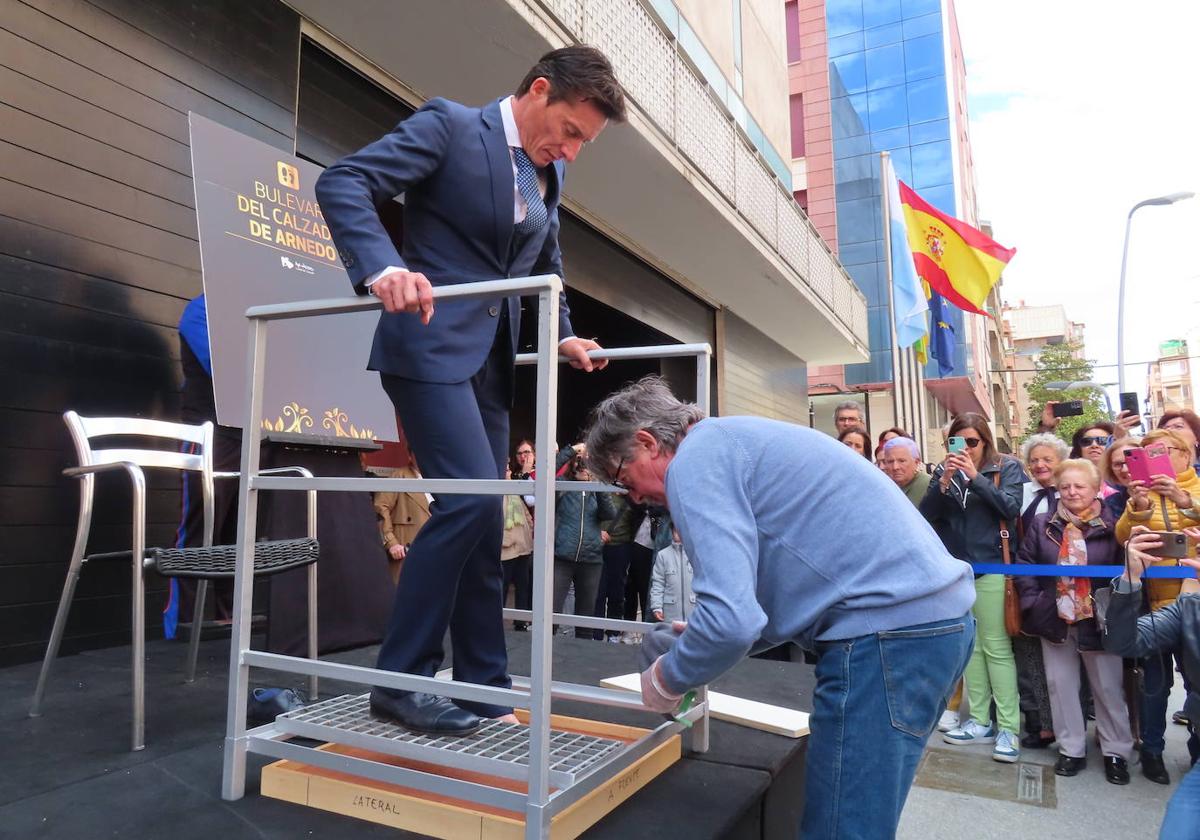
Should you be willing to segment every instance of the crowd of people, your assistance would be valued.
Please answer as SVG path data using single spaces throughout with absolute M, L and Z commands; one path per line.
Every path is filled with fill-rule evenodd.
M 1016 762 L 1023 750 L 1057 747 L 1056 774 L 1069 777 L 1078 774 L 1088 761 L 1087 721 L 1095 719 L 1095 739 L 1107 782 L 1122 785 L 1130 782 L 1129 762 L 1136 757 L 1143 777 L 1162 785 L 1172 782 L 1163 758 L 1168 720 L 1190 727 L 1188 746 L 1193 765 L 1200 754 L 1200 739 L 1192 708 L 1170 712 L 1168 705 L 1178 663 L 1191 705 L 1195 705 L 1195 653 L 1187 652 L 1187 639 L 1154 636 L 1159 622 L 1178 635 L 1178 627 L 1162 620 L 1196 581 L 1155 577 L 1140 585 L 1140 570 L 1132 579 L 1138 596 L 1124 607 L 1148 618 L 1150 631 L 1135 639 L 1107 632 L 1105 609 L 1114 597 L 1112 577 L 1071 576 L 1063 569 L 1022 575 L 1022 567 L 1124 566 L 1126 593 L 1133 570 L 1182 562 L 1161 549 L 1164 542 L 1178 542 L 1186 564 L 1194 564 L 1200 528 L 1200 417 L 1189 411 L 1167 411 L 1145 435 L 1139 435 L 1142 418 L 1122 413 L 1115 422 L 1092 422 L 1074 433 L 1070 446 L 1054 432 L 1060 421 L 1047 404 L 1038 431 L 1023 442 L 1018 456 L 999 452 L 985 417 L 968 412 L 955 417 L 942 432 L 949 455 L 926 470 L 918 442 L 901 429 L 886 429 L 874 448 L 876 463 L 920 510 L 952 555 L 986 570 L 975 575 L 976 644 L 961 685 L 938 725 L 946 744 L 990 744 L 995 761 Z M 868 459 L 872 440 L 853 401 L 834 410 L 837 439 Z M 1130 462 L 1150 458 L 1150 472 L 1131 473 Z M 1012 564 L 1012 574 L 997 574 L 998 564 Z M 1184 662 L 1193 657 L 1190 675 Z
M 691 587 L 691 568 L 679 536 L 664 508 L 632 503 L 625 494 L 581 490 L 556 493 L 552 598 L 554 612 L 635 621 L 686 620 L 696 599 Z M 503 572 L 503 598 L 509 606 L 528 611 L 532 605 L 534 499 L 533 495 L 508 495 L 503 504 L 504 532 L 500 553 Z M 429 518 L 430 497 L 423 493 L 375 493 L 374 502 L 382 540 L 394 581 L 398 582 L 404 558 L 418 530 Z M 592 482 L 582 442 L 560 449 L 556 456 L 556 478 L 569 481 Z M 523 438 L 516 446 L 505 478 L 522 480 L 535 477 L 536 465 L 532 441 Z M 636 645 L 641 640 L 639 633 L 574 628 L 575 637 Z M 415 460 L 408 456 L 407 464 L 392 470 L 391 477 L 420 478 Z M 528 630 L 527 621 L 513 621 L 515 631 Z

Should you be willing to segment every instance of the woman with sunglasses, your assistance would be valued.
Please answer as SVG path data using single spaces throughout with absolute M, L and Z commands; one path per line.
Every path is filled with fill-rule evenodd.
M 1142 448 L 1159 444 L 1167 449 L 1175 475 L 1153 475 L 1150 483 L 1139 480 L 1129 481 L 1129 501 L 1116 527 L 1117 540 L 1123 545 L 1127 543 L 1135 526 L 1142 525 L 1153 531 L 1180 531 L 1200 525 L 1200 481 L 1192 464 L 1194 450 L 1183 436 L 1174 431 L 1156 428 L 1142 439 Z M 1168 702 L 1174 679 L 1170 653 L 1157 653 L 1143 660 L 1143 694 L 1140 714 L 1142 741 L 1141 765 L 1143 776 L 1159 784 L 1169 784 L 1170 778 L 1162 758 L 1164 748 Z M 1179 579 L 1152 579 L 1146 582 L 1145 589 L 1150 613 L 1156 612 L 1173 604 L 1179 596 L 1181 584 Z M 1179 566 L 1178 560 L 1159 557 L 1153 565 Z M 1188 558 L 1196 557 L 1195 542 L 1188 541 Z
M 1004 563 L 1003 529 L 1009 536 L 1012 560 L 1017 549 L 1016 521 L 1021 511 L 1024 485 L 1028 480 L 1018 460 L 998 454 L 986 419 L 976 413 L 960 414 L 949 426 L 948 437 L 963 437 L 966 449 L 949 454 L 935 469 L 920 508 L 951 554 L 970 563 Z M 963 725 L 942 735 L 948 744 L 994 743 L 992 758 L 1008 764 L 1019 760 L 1020 748 L 1016 734 L 1020 725 L 1016 669 L 1012 643 L 1005 628 L 1004 613 L 1005 576 L 988 574 L 975 577 L 976 599 L 973 609 L 977 625 L 974 650 L 964 675 L 972 717 Z M 977 719 L 986 716 L 993 701 L 996 707 L 997 725 Z
M 1191 445 L 1193 452 L 1193 466 L 1200 467 L 1200 418 L 1193 412 L 1187 409 L 1179 411 L 1168 411 L 1163 413 L 1157 423 L 1156 428 L 1174 431 L 1181 435 Z

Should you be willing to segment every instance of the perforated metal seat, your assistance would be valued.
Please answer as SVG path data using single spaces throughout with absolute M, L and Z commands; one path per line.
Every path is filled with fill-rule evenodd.
M 66 469 L 63 474 L 80 480 L 80 512 L 73 553 L 29 714 L 37 717 L 52 666 L 58 653 L 75 588 L 83 563 L 97 561 L 132 562 L 132 691 L 133 697 L 132 750 L 144 748 L 144 575 L 147 568 L 164 576 L 197 579 L 197 586 L 185 680 L 194 681 L 203 612 L 209 580 L 234 578 L 237 556 L 236 545 L 213 546 L 214 516 L 214 480 L 238 477 L 236 473 L 213 471 L 213 424 L 190 425 L 137 418 L 85 418 L 70 410 L 63 415 L 78 453 L 79 466 Z M 198 472 L 201 481 L 204 522 L 202 546 L 185 548 L 149 548 L 145 545 L 146 509 L 145 468 Z M 123 470 L 129 477 L 133 492 L 131 550 L 85 555 L 90 529 L 97 473 Z M 305 538 L 257 542 L 254 548 L 254 575 L 267 576 L 303 566 L 308 566 L 308 612 L 309 658 L 317 659 L 316 566 L 320 551 L 316 535 L 316 490 L 306 491 L 308 532 Z M 148 448 L 93 448 L 92 440 L 101 437 L 149 438 L 178 445 L 176 451 Z M 259 474 L 294 473 L 310 479 L 313 475 L 301 466 L 262 470 Z M 317 697 L 316 676 L 309 679 L 310 696 Z

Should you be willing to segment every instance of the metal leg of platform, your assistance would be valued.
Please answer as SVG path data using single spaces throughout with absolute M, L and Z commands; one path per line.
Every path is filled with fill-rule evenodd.
M 375 299 L 337 299 L 251 308 L 247 313 L 250 323 L 246 411 L 240 479 L 238 547 L 222 793 L 225 800 L 243 797 L 248 751 L 300 761 L 499 807 L 525 805 L 525 840 L 548 837 L 553 816 L 691 724 L 693 751 L 706 751 L 709 739 L 707 693 L 703 688 L 685 722 L 665 722 L 631 745 L 551 731 L 552 697 L 640 709 L 637 696 L 609 689 L 554 682 L 552 672 L 553 517 L 557 484 L 553 469 L 546 468 L 531 482 L 456 480 L 278 477 L 259 470 L 259 419 L 262 407 L 267 324 L 270 320 L 352 312 L 379 306 Z M 495 494 L 533 491 L 539 515 L 535 518 L 531 672 L 528 680 L 514 678 L 515 690 L 480 686 L 316 660 L 315 597 L 310 597 L 309 659 L 271 654 L 249 648 L 258 491 L 264 489 L 307 490 L 313 500 L 317 491 L 387 490 Z M 317 675 L 372 685 L 441 693 L 452 698 L 509 704 L 530 710 L 528 727 L 491 723 L 468 739 L 415 736 L 370 715 L 366 695 L 336 697 L 281 716 L 274 724 L 247 732 L 245 716 L 250 667 L 266 667 L 309 676 L 314 696 Z M 537 364 L 536 454 L 541 465 L 554 464 L 558 387 L 558 309 L 561 280 L 548 276 L 466 284 L 434 290 L 436 299 L 538 294 L 538 353 L 518 355 L 517 364 Z M 289 742 L 296 737 L 323 740 L 448 767 L 457 767 L 527 781 L 527 795 L 363 758 L 309 749 Z M 594 353 L 599 358 L 695 357 L 697 404 L 708 411 L 711 350 L 707 345 L 671 345 L 662 347 L 622 348 Z M 564 616 L 600 629 L 631 629 L 628 621 Z M 309 568 L 310 588 L 315 581 L 316 567 Z
M 242 447 L 236 570 L 234 578 L 234 614 L 231 632 L 230 669 L 227 703 L 227 731 L 224 745 L 222 799 L 239 800 L 244 794 L 247 753 L 246 732 L 246 707 L 249 684 L 249 667 L 243 663 L 243 652 L 250 648 L 252 616 L 254 548 L 256 538 L 258 491 L 250 479 L 258 474 L 260 455 L 260 426 L 268 321 L 255 319 L 250 321 L 246 410 Z

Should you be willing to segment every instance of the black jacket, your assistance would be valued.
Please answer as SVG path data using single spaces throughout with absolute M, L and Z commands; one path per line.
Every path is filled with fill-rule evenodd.
M 920 511 L 942 540 L 948 552 L 958 559 L 974 563 L 1003 563 L 1000 522 L 1007 519 L 1011 560 L 1015 563 L 1018 546 L 1016 523 L 1021 511 L 1023 491 L 1022 486 L 1028 479 L 1019 461 L 1004 456 L 999 464 L 985 465 L 973 480 L 963 481 L 961 475 L 956 476 L 948 493 L 941 493 L 940 480 L 943 470 L 942 464 L 935 468 L 929 487 L 919 507 Z M 995 485 L 993 477 L 998 471 L 1000 476 L 999 488 Z
M 1132 658 L 1177 651 L 1182 653 L 1183 671 L 1191 687 L 1184 704 L 1184 712 L 1193 723 L 1200 721 L 1200 594 L 1182 595 L 1173 603 L 1157 611 L 1139 618 L 1138 614 L 1142 605 L 1142 585 L 1131 586 L 1122 577 L 1113 581 L 1112 597 L 1107 610 L 1103 645 L 1109 652 Z

